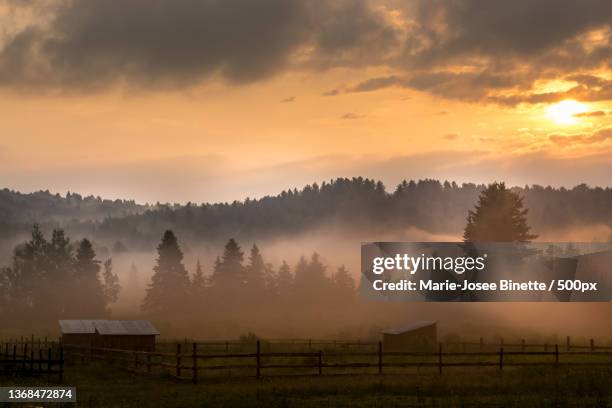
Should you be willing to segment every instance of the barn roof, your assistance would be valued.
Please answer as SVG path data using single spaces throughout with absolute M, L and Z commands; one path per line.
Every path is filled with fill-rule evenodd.
M 147 320 L 60 320 L 59 324 L 61 328 L 62 334 L 90 334 L 97 333 L 101 335 L 160 335 L 159 331 Z
M 421 320 L 417 321 L 414 321 L 406 325 L 397 328 L 384 330 L 382 333 L 385 334 L 400 334 L 404 333 L 425 327 L 431 326 L 436 324 L 436 321 L 430 321 Z

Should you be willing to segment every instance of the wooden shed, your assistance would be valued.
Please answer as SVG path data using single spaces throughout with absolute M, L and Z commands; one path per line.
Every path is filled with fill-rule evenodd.
M 107 348 L 128 350 L 149 351 L 154 351 L 156 337 L 160 332 L 147 320 L 59 320 L 62 336 L 62 343 L 70 345 L 78 345 L 99 348 Z
M 399 328 L 386 330 L 382 332 L 384 349 L 388 351 L 399 350 L 404 350 L 425 349 L 434 347 L 437 343 L 437 322 L 433 321 L 416 321 Z

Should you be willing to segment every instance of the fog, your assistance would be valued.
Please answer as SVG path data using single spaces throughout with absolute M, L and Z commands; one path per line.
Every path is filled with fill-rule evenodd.
M 314 338 L 377 339 L 381 330 L 401 326 L 413 320 L 438 320 L 441 336 L 458 336 L 474 340 L 481 336 L 491 339 L 504 338 L 508 340 L 526 338 L 536 341 L 561 342 L 568 336 L 586 343 L 591 336 L 607 342 L 612 340 L 610 329 L 611 303 L 421 303 L 369 301 L 358 296 L 348 305 L 336 305 L 332 308 L 318 308 L 319 294 L 311 293 L 311 301 L 289 309 L 279 310 L 272 306 L 254 311 L 247 309 L 227 315 L 222 307 L 170 319 L 154 320 L 162 329 L 163 337 L 172 338 L 179 337 L 221 339 L 234 338 L 249 332 L 268 338 Z M 312 252 L 319 253 L 329 276 L 341 265 L 345 265 L 358 285 L 360 277 L 360 242 L 383 241 L 414 242 L 435 241 L 448 242 L 461 240 L 461 232 L 433 233 L 416 228 L 407 228 L 400 231 L 372 234 L 349 231 L 339 223 L 334 225 L 319 226 L 307 232 L 289 237 L 239 242 L 245 254 L 254 243 L 258 245 L 266 262 L 278 267 L 284 260 L 294 267 L 301 256 L 309 257 Z M 143 317 L 140 308 L 150 281 L 156 256 L 155 252 L 130 252 L 114 257 L 115 266 L 123 287 L 118 302 L 112 306 L 112 317 L 133 318 Z M 612 230 L 603 224 L 587 227 L 558 229 L 554 231 L 539 231 L 539 241 L 602 241 Z M 181 242 L 185 253 L 184 264 L 192 275 L 197 261 L 201 262 L 205 274 L 210 276 L 215 258 L 223 252 L 223 246 L 202 242 Z M 139 271 L 137 287 L 129 284 L 129 271 L 133 263 Z

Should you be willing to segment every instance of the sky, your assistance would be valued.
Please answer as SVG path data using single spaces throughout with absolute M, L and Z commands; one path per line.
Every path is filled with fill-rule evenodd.
M 337 177 L 367 176 L 382 180 L 390 191 L 403 179 L 437 178 L 465 182 L 505 181 L 511 185 L 538 184 L 570 187 L 580 183 L 610 187 L 612 170 L 612 2 L 600 0 L 553 0 L 498 2 L 471 0 L 436 1 L 362 0 L 131 0 L 0 0 L 0 186 L 26 192 L 38 190 L 68 191 L 148 202 L 228 201 L 257 197 Z

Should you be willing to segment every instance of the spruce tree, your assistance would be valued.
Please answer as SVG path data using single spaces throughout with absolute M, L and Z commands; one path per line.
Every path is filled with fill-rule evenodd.
M 355 283 L 351 275 L 346 268 L 342 264 L 337 270 L 332 279 L 334 285 L 334 289 L 339 293 L 351 295 L 355 289 Z
M 266 266 L 260 251 L 256 244 L 254 244 L 251 249 L 247 266 L 245 269 L 245 281 L 247 288 L 251 293 L 251 295 L 255 295 L 262 294 L 265 288 L 265 280 Z
M 212 283 L 215 288 L 227 289 L 231 288 L 236 289 L 245 285 L 245 271 L 242 263 L 243 261 L 244 255 L 235 239 L 231 238 L 225 246 L 222 258 L 216 262 L 211 279 Z
M 284 259 L 278 271 L 277 276 L 277 283 L 276 285 L 280 293 L 288 292 L 291 290 L 294 281 L 290 266 Z
M 99 318 L 104 316 L 106 300 L 104 296 L 103 287 L 100 280 L 100 261 L 96 259 L 96 255 L 91 242 L 87 239 L 83 239 L 79 244 L 76 253 L 74 265 L 74 278 L 75 290 L 71 298 L 72 302 L 70 315 L 75 316 L 79 314 L 88 318 Z
M 112 259 L 108 258 L 104 263 L 103 274 L 103 289 L 104 299 L 107 305 L 116 302 L 118 299 L 121 288 L 118 276 L 112 272 Z
M 158 256 L 151 282 L 147 290 L 145 298 L 142 307 L 143 312 L 153 315 L 162 316 L 167 316 L 178 313 L 183 312 L 187 305 L 190 286 L 189 276 L 183 264 L 183 254 L 179 246 L 176 236 L 171 230 L 167 230 L 164 234 L 161 242 L 157 248 Z
M 517 242 L 526 243 L 538 236 L 531 233 L 526 218 L 528 210 L 524 208 L 522 197 L 506 188 L 505 183 L 492 183 L 481 193 L 474 209 L 468 212 L 467 223 L 464 232 L 464 241 L 469 242 Z
M 203 272 L 200 262 L 198 258 L 196 265 L 196 270 L 193 276 L 191 286 L 192 295 L 196 301 L 200 300 L 204 293 L 206 284 L 206 278 Z

